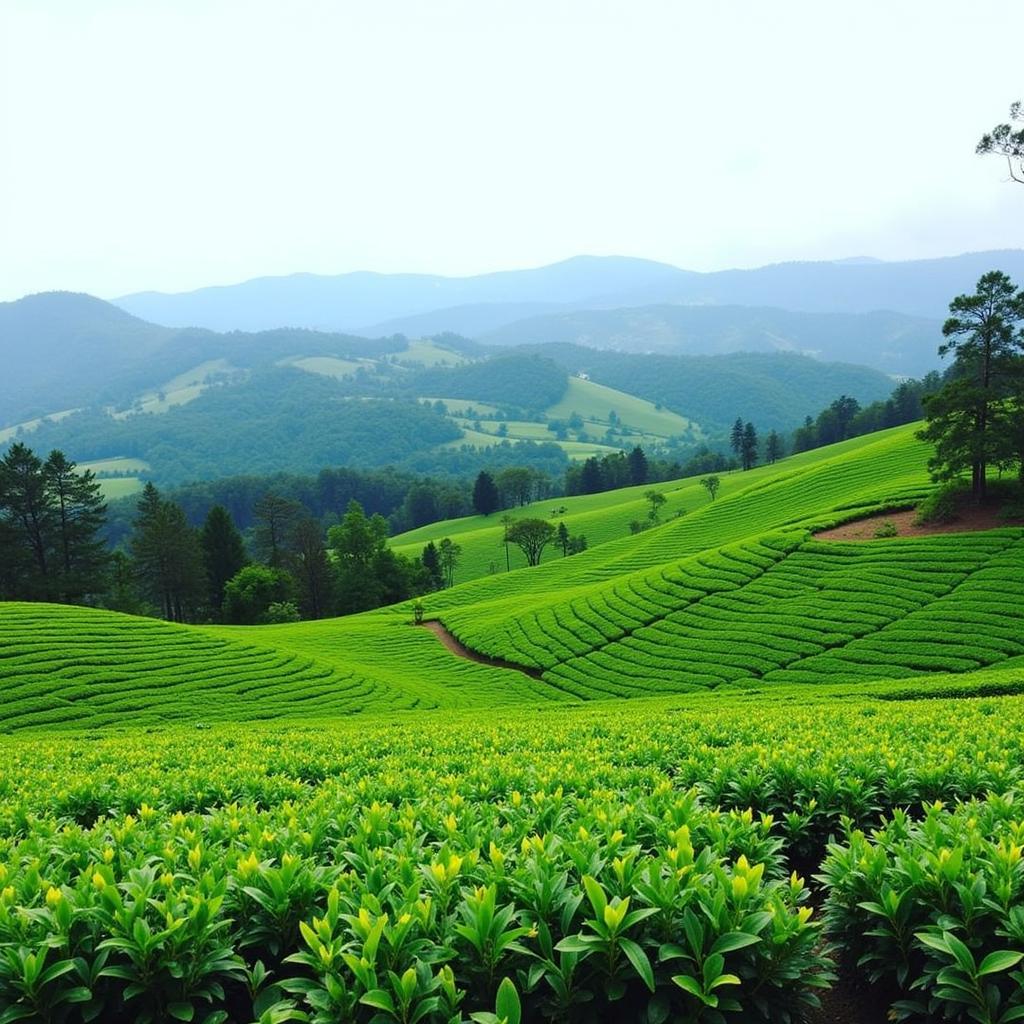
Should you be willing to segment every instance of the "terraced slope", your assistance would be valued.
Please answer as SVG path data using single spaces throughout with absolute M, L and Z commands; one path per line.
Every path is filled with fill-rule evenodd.
M 767 535 L 582 589 L 562 599 L 450 611 L 442 618 L 464 644 L 485 654 L 545 670 L 542 679 L 567 694 L 586 699 L 684 692 L 732 683 L 841 683 L 973 670 L 1024 654 L 1024 532 L 1016 528 L 982 533 L 842 544 L 813 541 L 802 529 Z
M 173 721 L 202 722 L 333 716 L 370 711 L 380 712 L 542 700 L 546 694 L 558 695 L 525 676 L 454 659 L 425 632 L 414 630 L 394 616 L 299 624 L 295 626 L 240 629 L 191 627 L 83 608 L 17 603 L 0 605 L 0 727 L 8 729 L 56 725 L 103 727 L 130 722 L 134 726 Z

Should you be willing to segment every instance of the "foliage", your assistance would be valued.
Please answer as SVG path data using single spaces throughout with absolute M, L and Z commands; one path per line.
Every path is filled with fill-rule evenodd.
M 1015 130 L 1012 122 L 1024 123 L 1024 108 L 1019 101 L 1010 105 L 1010 123 L 999 124 L 989 132 L 983 135 L 976 148 L 978 154 L 998 154 L 1006 158 L 1011 178 L 1019 183 L 1024 183 L 1024 126 Z
M 711 500 L 714 501 L 721 486 L 721 480 L 719 476 L 715 475 L 710 475 L 700 479 L 700 484 L 707 492 Z
M 248 565 L 240 570 L 225 586 L 223 609 L 224 622 L 235 624 L 261 624 L 277 621 L 290 621 L 279 617 L 282 604 L 291 602 L 294 595 L 294 579 L 284 570 L 262 565 Z M 272 615 L 271 608 L 276 606 L 279 610 Z
M 209 603 L 211 608 L 219 612 L 223 604 L 225 586 L 247 563 L 243 540 L 228 512 L 221 505 L 214 505 L 206 517 L 200 536 L 203 560 L 209 589 Z
M 91 471 L 80 472 L 58 449 L 51 452 L 45 462 L 23 443 L 14 443 L 0 461 L 0 598 L 77 602 L 103 591 L 108 556 L 98 535 L 105 518 L 106 509 L 98 482 Z
M 544 548 L 556 538 L 556 530 L 549 522 L 535 518 L 525 518 L 517 520 L 510 525 L 506 532 L 507 542 L 518 546 L 523 552 L 529 566 L 535 566 L 539 564 Z
M 942 330 L 948 340 L 938 349 L 942 356 L 952 353 L 956 358 L 950 376 L 939 391 L 928 398 L 925 404 L 928 422 L 920 437 L 936 444 L 935 454 L 929 465 L 936 480 L 950 480 L 969 468 L 971 474 L 973 499 L 983 501 L 987 490 L 987 468 L 993 464 L 1010 465 L 1024 455 L 1016 442 L 1024 383 L 1024 291 L 1019 291 L 1004 273 L 995 270 L 982 276 L 973 295 L 960 295 L 950 303 L 950 316 Z
M 481 515 L 488 516 L 500 507 L 498 488 L 492 475 L 484 470 L 481 470 L 474 483 L 472 501 L 474 511 Z
M 1024 957 L 1024 865 L 1020 856 L 1024 838 L 1024 816 L 1013 792 L 971 801 L 951 809 L 938 800 L 925 806 L 920 819 L 899 809 L 869 837 L 847 822 L 843 842 L 831 845 L 821 875 L 829 890 L 825 926 L 873 983 L 892 986 L 900 997 L 894 1003 L 894 1019 L 949 1018 L 996 1024 L 1024 1018 L 1024 974 L 1014 969 Z
M 188 525 L 181 507 L 172 501 L 163 499 L 152 483 L 148 483 L 139 499 L 130 548 L 134 568 L 141 592 L 159 608 L 163 617 L 171 621 L 183 622 L 193 619 L 204 602 L 208 585 L 197 531 Z

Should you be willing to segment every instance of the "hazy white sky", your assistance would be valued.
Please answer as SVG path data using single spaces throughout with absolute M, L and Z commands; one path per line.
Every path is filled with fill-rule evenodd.
M 1009 184 L 1004 163 L 972 154 L 977 138 L 1024 96 L 1022 0 L 866 0 L 838 2 L 651 0 L 332 0 L 0 0 L 0 300 L 58 287 L 110 297 L 141 289 L 177 290 L 295 271 L 337 273 L 358 269 L 459 274 L 542 264 L 580 253 L 638 255 L 698 270 L 860 254 L 907 259 L 1024 244 L 1024 186 Z

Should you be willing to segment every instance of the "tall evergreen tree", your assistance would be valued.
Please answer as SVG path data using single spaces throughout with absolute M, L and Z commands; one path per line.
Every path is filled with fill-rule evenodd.
M 769 464 L 773 464 L 781 458 L 784 452 L 782 440 L 777 431 L 772 430 L 767 437 L 765 444 L 765 456 L 766 460 Z
M 750 421 L 744 424 L 740 454 L 743 470 L 749 470 L 756 465 L 758 458 L 758 439 L 755 427 Z
M 423 550 L 421 558 L 422 563 L 427 572 L 432 590 L 440 590 L 443 584 L 443 578 L 437 548 L 433 541 L 429 541 Z
M 600 493 L 604 488 L 604 480 L 600 461 L 595 457 L 590 457 L 584 461 L 580 477 L 580 488 L 582 494 L 593 494 Z
M 649 471 L 648 462 L 643 448 L 638 445 L 633 448 L 627 457 L 629 471 L 630 481 L 633 485 L 641 485 L 647 482 Z
M 479 515 L 488 516 L 500 507 L 500 499 L 497 486 L 492 475 L 486 471 L 481 471 L 478 475 L 474 484 L 472 499 L 473 508 Z
M 280 568 L 285 565 L 289 554 L 289 544 L 294 526 L 302 514 L 303 510 L 301 503 L 272 492 L 268 492 L 255 503 L 253 511 L 256 522 L 253 537 L 253 543 L 256 553 L 265 563 L 273 568 Z
M 91 471 L 79 472 L 75 463 L 67 459 L 62 451 L 53 450 L 42 468 L 46 485 L 53 505 L 55 551 L 52 566 L 57 578 L 56 591 L 62 601 L 72 602 L 82 600 L 86 595 L 98 593 L 105 584 L 104 574 L 109 558 L 105 544 L 98 534 L 105 522 L 106 506 L 100 485 Z
M 208 587 L 209 602 L 212 609 L 219 615 L 223 605 L 225 586 L 248 562 L 242 537 L 227 510 L 222 505 L 214 505 L 208 513 L 200 534 L 200 541 Z
M 939 349 L 940 355 L 954 354 L 955 361 L 947 381 L 938 392 L 924 400 L 928 423 L 919 436 L 936 444 L 936 452 L 929 465 L 937 479 L 949 479 L 970 468 L 973 496 L 978 502 L 986 498 L 988 465 L 1008 461 L 1011 434 L 1012 398 L 1021 377 L 1021 353 L 1024 348 L 1024 291 L 1018 291 L 1006 274 L 994 270 L 980 277 L 974 295 L 959 295 L 950 305 L 950 318 L 944 323 L 943 334 L 948 339 Z
M 730 435 L 730 446 L 734 452 L 738 457 L 742 456 L 744 436 L 744 424 L 741 418 L 737 417 L 732 427 Z
M 20 549 L 15 559 L 22 567 L 15 585 L 23 598 L 33 600 L 51 599 L 54 595 L 54 582 L 52 578 L 53 534 L 55 515 L 52 497 L 48 492 L 42 462 L 25 444 L 19 442 L 12 445 L 0 463 L 0 510 L 16 547 Z
M 323 534 L 320 523 L 312 516 L 304 516 L 294 527 L 292 541 L 294 552 L 291 562 L 293 573 L 298 584 L 299 606 L 304 617 L 310 619 L 322 618 L 332 613 L 334 576 L 325 548 Z
M 196 531 L 190 527 L 180 506 L 173 502 L 163 500 L 153 484 L 148 482 L 139 501 L 131 544 L 131 550 L 141 590 L 158 606 L 166 620 L 182 622 L 190 620 L 202 602 L 206 587 L 206 582 L 201 549 Z

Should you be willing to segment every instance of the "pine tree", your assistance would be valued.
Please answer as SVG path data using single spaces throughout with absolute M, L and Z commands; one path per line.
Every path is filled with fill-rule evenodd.
M 481 471 L 478 475 L 474 484 L 472 502 L 474 510 L 480 515 L 488 516 L 498 509 L 500 505 L 500 500 L 497 486 L 491 474 L 486 471 Z
M 292 542 L 295 552 L 291 562 L 293 573 L 298 583 L 299 605 L 304 618 L 318 619 L 330 614 L 333 605 L 334 575 L 325 548 L 322 530 L 319 521 L 307 515 L 294 526 Z
M 1020 384 L 1024 331 L 1019 326 L 1024 319 L 1024 291 L 1018 291 L 1005 273 L 993 271 L 981 276 L 974 295 L 960 295 L 950 305 L 951 315 L 942 328 L 947 341 L 938 349 L 941 357 L 952 353 L 956 359 L 947 381 L 937 393 L 925 399 L 928 424 L 919 436 L 936 444 L 936 452 L 929 465 L 937 479 L 949 479 L 970 468 L 973 498 L 981 502 L 987 495 L 987 469 L 990 464 L 1011 461 L 1012 401 L 1008 401 Z
M 570 534 L 563 520 L 558 525 L 556 543 L 561 549 L 564 557 L 568 555 L 568 551 L 570 543 Z
M 629 470 L 630 480 L 633 485 L 641 485 L 646 483 L 648 479 L 649 470 L 647 458 L 642 447 L 638 445 L 633 448 L 627 457 Z
M 162 616 L 171 621 L 183 622 L 193 617 L 202 600 L 206 585 L 201 549 L 196 532 L 189 527 L 183 509 L 173 501 L 163 501 L 153 483 L 147 483 L 139 502 L 131 544 L 131 551 L 141 589 L 161 610 Z
M 744 424 L 741 418 L 737 417 L 732 427 L 730 437 L 730 446 L 737 456 L 742 456 L 744 433 Z
M 433 541 L 429 541 L 423 550 L 421 560 L 427 572 L 430 581 L 431 589 L 438 590 L 442 587 L 443 581 L 437 548 Z
M 743 428 L 742 443 L 740 452 L 743 469 L 748 470 L 752 468 L 757 463 L 758 455 L 758 440 L 756 430 L 754 426 L 751 422 L 747 422 Z
M 253 537 L 253 546 L 258 556 L 268 565 L 273 568 L 281 568 L 286 562 L 289 554 L 288 547 L 293 528 L 303 511 L 301 504 L 272 492 L 268 492 L 255 503 L 253 510 L 256 521 Z
M 48 491 L 41 461 L 25 444 L 19 442 L 12 445 L 0 463 L 0 511 L 19 552 L 17 560 L 22 566 L 15 584 L 22 599 L 47 600 L 56 596 L 52 577 L 54 510 L 52 498 Z
M 218 615 L 222 609 L 224 597 L 224 587 L 248 562 L 242 537 L 227 510 L 222 505 L 214 505 L 209 511 L 201 531 L 200 538 L 207 581 L 210 606 Z
M 777 431 L 772 430 L 767 437 L 765 445 L 765 455 L 766 461 L 770 464 L 774 464 L 783 454 L 783 447 L 781 438 Z
M 104 586 L 104 574 L 109 558 L 105 543 L 98 535 L 105 521 L 106 506 L 100 485 L 91 471 L 79 472 L 75 463 L 68 460 L 62 451 L 53 450 L 42 468 L 46 485 L 54 507 L 54 556 L 52 566 L 56 578 L 55 589 L 60 600 L 70 602 L 82 600 L 86 595 L 98 593 Z

